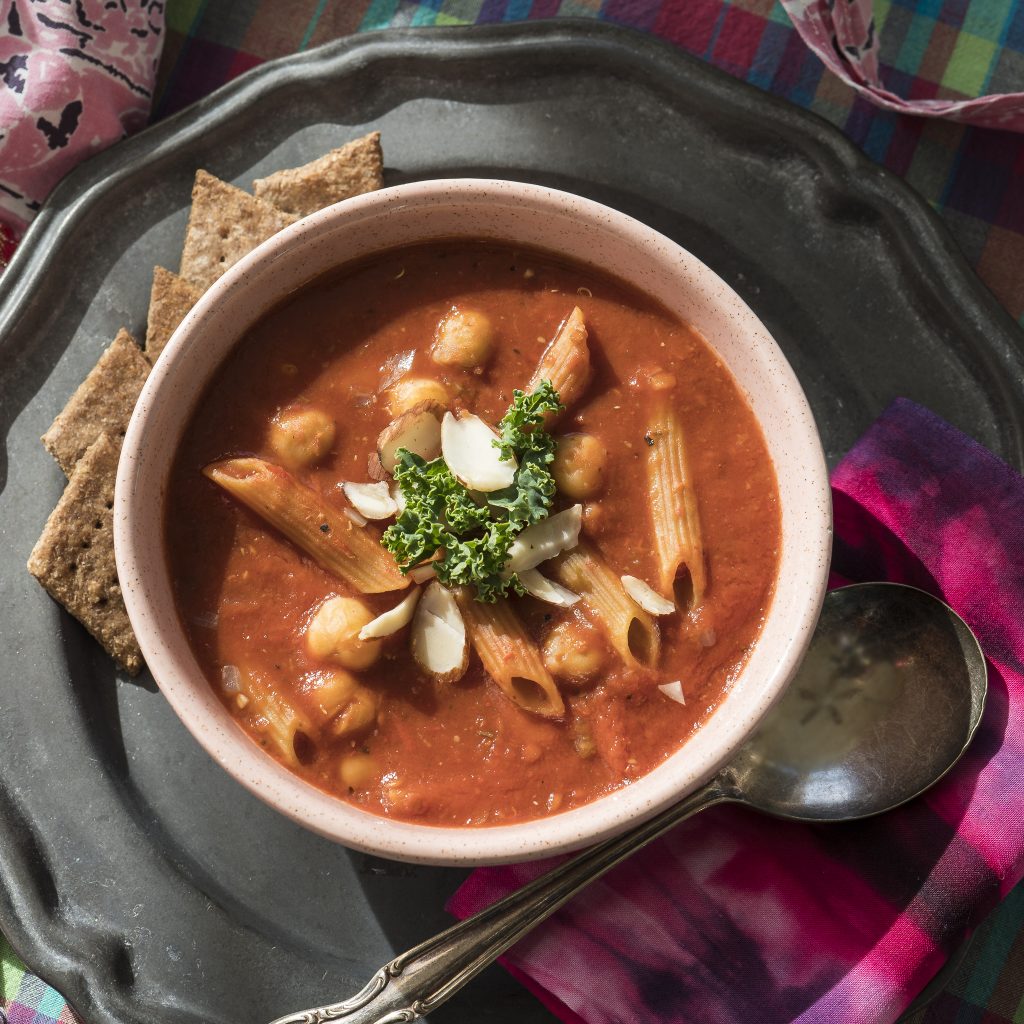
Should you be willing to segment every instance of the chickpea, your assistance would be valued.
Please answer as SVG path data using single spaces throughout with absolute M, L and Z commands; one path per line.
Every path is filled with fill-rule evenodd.
M 379 698 L 375 692 L 363 686 L 359 686 L 352 695 L 350 701 L 334 720 L 330 731 L 337 737 L 350 736 L 370 728 L 376 724 L 379 705 Z
M 597 494 L 604 486 L 604 475 L 607 457 L 607 452 L 603 444 L 592 435 L 582 433 L 566 434 L 558 439 L 552 470 L 559 492 L 568 497 L 579 500 L 590 498 Z
M 339 774 L 342 784 L 353 790 L 363 788 L 380 776 L 380 768 L 373 757 L 363 754 L 355 754 L 344 757 L 339 764 Z
M 403 378 L 386 391 L 388 409 L 392 417 L 397 419 L 400 415 L 424 401 L 435 401 L 446 407 L 449 403 L 450 398 L 446 388 L 438 381 L 428 378 Z
M 354 598 L 337 596 L 328 599 L 319 607 L 306 628 L 306 645 L 309 652 L 315 658 L 337 664 L 349 669 L 358 670 L 367 668 L 375 662 L 380 654 L 381 640 L 358 640 L 358 632 L 374 618 L 373 613 L 360 601 Z
M 576 618 L 561 623 L 554 627 L 545 639 L 542 649 L 543 663 L 552 675 L 578 683 L 589 682 L 606 664 L 606 650 L 602 638 L 593 627 Z
M 330 719 L 349 703 L 360 685 L 355 676 L 345 669 L 337 668 L 316 673 L 312 680 L 311 695 L 316 701 L 320 712 L 325 719 Z
M 334 445 L 336 434 L 335 422 L 323 411 L 312 407 L 293 407 L 279 412 L 271 422 L 269 439 L 271 448 L 284 466 L 291 469 L 298 469 L 311 465 L 326 455 Z
M 440 365 L 472 369 L 482 366 L 487 362 L 493 345 L 494 331 L 489 318 L 481 312 L 453 307 L 450 313 L 441 320 L 436 331 L 434 344 L 431 353 L 433 360 Z

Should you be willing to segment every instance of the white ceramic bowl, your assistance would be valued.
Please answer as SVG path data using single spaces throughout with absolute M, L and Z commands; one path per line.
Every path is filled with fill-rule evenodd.
M 514 182 L 460 179 L 412 183 L 352 199 L 306 218 L 266 242 L 232 268 L 206 293 L 175 333 L 145 385 L 125 439 L 116 486 L 115 533 L 117 564 L 128 612 L 148 664 L 164 695 L 196 739 L 223 768 L 264 801 L 308 828 L 354 848 L 397 859 L 438 864 L 486 864 L 549 855 L 604 839 L 652 815 L 702 784 L 730 757 L 785 689 L 809 642 L 824 597 L 831 538 L 830 494 L 822 448 L 808 403 L 787 361 L 763 325 L 733 290 L 696 258 L 665 237 L 621 213 L 571 194 Z M 219 364 L 252 324 L 290 292 L 329 269 L 387 248 L 454 236 L 489 238 L 585 259 L 646 292 L 699 330 L 723 360 L 745 393 L 764 432 L 780 487 L 783 550 L 776 592 L 760 638 L 747 663 L 713 715 L 679 751 L 637 782 L 580 808 L 535 821 L 481 828 L 439 827 L 388 820 L 360 810 L 323 793 L 284 769 L 250 740 L 219 702 L 192 654 L 175 609 L 163 543 L 163 503 L 173 454 L 198 398 Z

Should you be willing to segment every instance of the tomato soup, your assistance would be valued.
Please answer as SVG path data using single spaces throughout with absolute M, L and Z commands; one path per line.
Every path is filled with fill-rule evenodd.
M 580 806 L 640 778 L 681 747 L 712 713 L 757 640 L 775 585 L 781 540 L 776 479 L 759 426 L 734 380 L 699 334 L 647 297 L 595 268 L 496 244 L 453 241 L 391 251 L 317 279 L 263 317 L 234 349 L 198 403 L 177 453 L 166 497 L 164 536 L 179 614 L 197 660 L 226 708 L 257 744 L 308 782 L 371 813 L 437 825 L 495 825 L 536 818 Z M 532 380 L 575 308 L 579 311 L 586 371 L 563 389 L 564 413 L 546 415 L 543 428 L 557 444 L 549 519 L 564 511 L 579 534 L 534 568 L 532 591 L 482 604 L 465 585 L 451 602 L 429 559 L 407 578 L 379 541 L 394 520 L 345 484 L 375 485 L 372 502 L 405 501 L 387 474 L 387 430 L 412 408 L 465 427 L 471 414 L 493 428 Z M 260 505 L 238 500 L 213 466 L 252 467 L 308 508 L 305 524 L 281 525 L 272 494 Z M 390 562 L 377 588 L 341 571 L 316 549 L 318 529 L 342 559 L 380 551 Z M 451 671 L 427 669 L 411 635 L 456 637 Z M 674 561 L 666 535 L 677 531 L 690 546 Z M 536 666 L 507 679 L 500 659 Z M 421 609 L 429 587 L 449 611 Z M 405 600 L 414 618 L 385 615 Z M 492 497 L 469 488 L 474 503 L 484 508 Z M 627 609 L 627 623 L 616 625 L 611 607 Z M 357 639 L 373 619 L 372 639 Z

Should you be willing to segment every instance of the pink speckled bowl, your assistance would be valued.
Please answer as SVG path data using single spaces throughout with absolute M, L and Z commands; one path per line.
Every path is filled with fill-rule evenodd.
M 117 565 L 129 614 L 147 662 L 162 691 L 189 730 L 215 760 L 257 796 L 304 826 L 351 847 L 396 859 L 447 865 L 506 862 L 557 853 L 604 839 L 652 815 L 701 785 L 730 757 L 785 689 L 809 644 L 825 592 L 831 535 L 830 492 L 822 449 L 810 408 L 792 369 L 763 325 L 733 290 L 700 261 L 668 239 L 627 216 L 574 195 L 514 182 L 461 179 L 418 182 L 352 199 L 304 219 L 267 241 L 226 273 L 202 298 L 174 335 L 145 385 L 125 439 L 116 486 L 115 531 Z M 767 439 L 780 486 L 783 544 L 777 591 L 760 640 L 719 708 L 679 752 L 634 784 L 583 807 L 527 823 L 480 828 L 438 827 L 394 821 L 366 813 L 318 790 L 284 769 L 250 740 L 222 706 L 198 666 L 177 618 L 162 540 L 163 501 L 173 454 L 200 394 L 222 360 L 252 324 L 290 292 L 329 269 L 380 250 L 452 236 L 487 238 L 545 249 L 600 266 L 651 295 L 703 333 L 745 391 Z

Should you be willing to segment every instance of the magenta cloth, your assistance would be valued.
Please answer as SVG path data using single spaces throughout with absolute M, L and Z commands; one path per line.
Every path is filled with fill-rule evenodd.
M 880 78 L 878 54 L 880 42 L 871 0 L 779 0 L 801 38 L 830 70 L 872 103 L 894 112 L 949 119 L 979 126 L 1012 131 L 1024 131 L 1024 93 L 993 94 L 963 100 L 903 98 L 886 89 Z
M 147 123 L 163 36 L 164 0 L 133 0 L 129 3 L 99 0 L 0 0 L 0 222 L 14 237 L 20 234 L 57 182 L 80 161 L 143 126 Z
M 899 1016 L 969 931 L 1024 874 L 1024 480 L 986 450 L 932 413 L 907 400 L 896 400 L 837 467 L 833 477 L 836 535 L 832 570 L 846 581 L 887 580 L 910 583 L 945 598 L 977 633 L 989 662 L 989 697 L 981 727 L 971 748 L 949 777 L 923 797 L 885 816 L 847 825 L 806 826 L 770 819 L 736 807 L 717 807 L 682 825 L 594 884 L 505 956 L 505 965 L 566 1021 L 594 1024 L 734 1024 L 739 1021 L 850 1024 L 889 1024 Z M 465 917 L 541 873 L 544 863 L 477 870 L 457 892 L 449 909 Z

